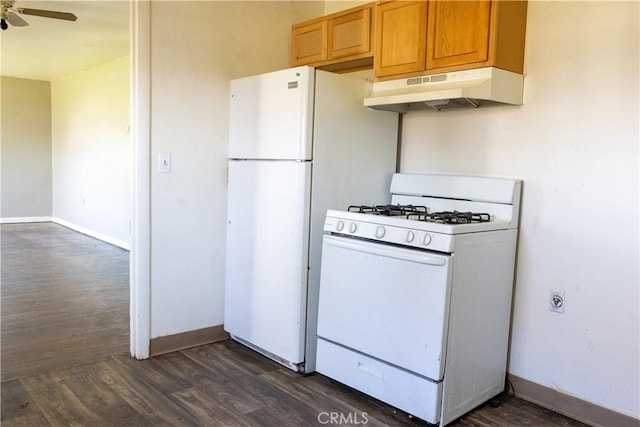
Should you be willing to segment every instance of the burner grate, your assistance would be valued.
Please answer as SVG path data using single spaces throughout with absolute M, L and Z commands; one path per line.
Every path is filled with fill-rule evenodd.
M 405 205 L 395 204 L 397 205 L 390 204 L 386 205 L 377 205 L 373 206 L 365 205 L 355 205 L 349 206 L 348 211 L 357 213 L 386 216 L 401 217 L 411 220 L 442 223 L 445 224 L 465 224 L 485 222 L 491 222 L 490 214 L 486 213 L 465 212 L 453 211 L 430 212 L 429 208 L 425 206 Z
M 419 215 L 410 215 L 410 219 L 431 222 L 436 222 L 446 224 L 464 224 L 484 222 L 490 222 L 490 215 L 487 213 L 461 212 L 455 211 L 443 211 L 441 212 L 428 213 Z
M 429 210 L 426 206 L 402 205 L 396 204 L 398 205 L 387 204 L 389 205 L 376 205 L 374 206 L 358 205 L 349 206 L 348 211 L 353 212 L 368 214 L 387 216 L 401 216 L 407 218 L 411 215 L 424 215 L 428 214 Z

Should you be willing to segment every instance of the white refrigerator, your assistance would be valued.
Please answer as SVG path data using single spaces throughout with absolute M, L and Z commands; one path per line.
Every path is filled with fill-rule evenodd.
M 349 205 L 379 203 L 389 198 L 388 190 L 392 174 L 396 168 L 398 117 L 396 113 L 372 110 L 363 106 L 363 100 L 370 92 L 370 83 L 364 79 L 331 73 L 304 66 L 231 81 L 230 100 L 228 194 L 224 327 L 233 339 L 298 372 L 306 373 L 315 372 L 317 310 L 324 217 L 328 209 L 346 210 Z

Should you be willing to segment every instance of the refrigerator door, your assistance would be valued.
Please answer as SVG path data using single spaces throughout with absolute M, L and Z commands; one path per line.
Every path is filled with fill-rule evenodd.
M 230 334 L 282 359 L 290 366 L 304 361 L 308 251 L 308 240 L 311 164 L 307 162 L 285 161 L 233 161 L 229 162 L 227 239 L 224 328 Z
M 230 101 L 229 146 L 229 159 L 287 159 L 310 160 L 312 152 L 313 98 L 315 71 L 312 67 L 303 66 L 239 79 L 231 80 Z

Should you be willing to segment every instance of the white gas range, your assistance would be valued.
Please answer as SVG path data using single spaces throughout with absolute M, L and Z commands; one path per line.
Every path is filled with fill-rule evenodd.
M 504 390 L 521 187 L 520 180 L 495 178 L 433 174 L 394 174 L 391 186 L 391 205 L 352 206 L 346 211 L 329 210 L 325 219 L 319 306 L 317 368 L 319 372 L 401 409 L 428 422 L 445 425 Z

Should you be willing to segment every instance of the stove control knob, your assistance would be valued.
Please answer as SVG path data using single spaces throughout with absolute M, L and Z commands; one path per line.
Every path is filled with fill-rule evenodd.
M 385 226 L 379 226 L 376 228 L 375 237 L 379 239 L 383 237 L 384 237 L 386 231 L 384 227 Z
M 355 233 L 357 229 L 357 224 L 355 222 L 351 222 L 353 223 L 350 223 L 349 230 L 350 233 Z
M 423 241 L 423 245 L 429 245 L 431 242 L 431 235 L 429 233 L 425 233 L 425 235 Z
M 339 220 L 336 225 L 337 232 L 338 231 L 342 231 L 344 228 L 344 222 L 340 220 Z
M 414 240 L 415 235 L 413 231 L 409 230 L 406 235 L 406 239 L 405 237 L 406 242 L 410 243 L 411 242 Z

